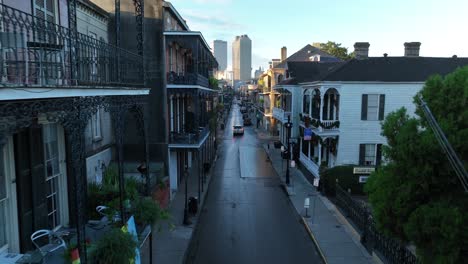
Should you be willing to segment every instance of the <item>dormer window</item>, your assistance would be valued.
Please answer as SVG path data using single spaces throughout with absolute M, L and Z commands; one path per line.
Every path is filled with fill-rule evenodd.
M 309 58 L 310 61 L 319 62 L 320 60 L 320 55 L 316 54 L 310 57 Z

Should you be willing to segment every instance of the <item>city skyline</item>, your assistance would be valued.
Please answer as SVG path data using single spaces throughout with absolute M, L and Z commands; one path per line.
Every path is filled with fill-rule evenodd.
M 306 45 L 315 42 L 334 41 L 340 43 L 351 52 L 355 42 L 370 42 L 369 56 L 382 56 L 385 52 L 390 56 L 403 56 L 404 51 L 403 42 L 421 41 L 421 56 L 441 57 L 450 57 L 455 54 L 460 57 L 468 57 L 468 37 L 460 33 L 458 28 L 449 25 L 468 25 L 468 18 L 463 11 L 468 9 L 468 2 L 460 0 L 440 1 L 429 1 L 416 0 L 411 2 L 399 0 L 391 1 L 371 1 L 367 0 L 322 2 L 314 3 L 313 8 L 299 8 L 311 5 L 305 0 L 292 0 L 287 2 L 288 6 L 295 7 L 293 12 L 284 12 L 284 5 L 264 5 L 263 1 L 254 2 L 239 0 L 196 0 L 192 1 L 175 0 L 171 1 L 187 21 L 191 30 L 202 31 L 209 42 L 218 39 L 228 41 L 228 67 L 232 65 L 231 43 L 236 35 L 248 34 L 252 41 L 252 68 L 256 69 L 260 66 L 267 68 L 269 60 L 281 57 L 280 48 L 286 45 L 289 56 Z M 272 27 L 266 23 L 275 14 L 281 14 L 282 19 Z M 206 13 L 206 6 L 210 6 L 210 12 Z

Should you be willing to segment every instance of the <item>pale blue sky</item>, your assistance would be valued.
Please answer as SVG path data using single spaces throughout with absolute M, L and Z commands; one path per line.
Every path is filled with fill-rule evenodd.
M 191 30 L 201 31 L 210 45 L 215 38 L 228 41 L 228 63 L 230 67 L 231 55 L 231 43 L 236 35 L 247 34 L 252 39 L 253 53 L 253 68 L 266 67 L 269 60 L 280 57 L 280 48 L 285 45 L 288 49 L 288 56 L 307 44 L 317 42 L 336 41 L 352 51 L 354 42 L 370 42 L 370 56 L 380 56 L 384 53 L 394 56 L 402 56 L 404 52 L 403 42 L 417 41 L 422 42 L 420 56 L 451 56 L 456 54 L 460 57 L 468 57 L 468 0 L 300 0 L 172 0 L 171 2 L 187 22 Z

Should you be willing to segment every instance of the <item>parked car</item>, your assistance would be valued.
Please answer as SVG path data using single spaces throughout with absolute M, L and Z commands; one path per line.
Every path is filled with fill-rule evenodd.
M 246 113 L 247 112 L 247 108 L 243 106 L 243 107 L 240 108 L 240 112 L 242 113 Z
M 239 125 L 235 125 L 234 127 L 233 125 L 233 136 L 239 135 L 243 135 L 244 134 L 244 130 L 243 126 Z
M 242 119 L 245 119 L 249 117 L 250 116 L 246 113 L 244 113 L 242 117 L 244 118 Z
M 245 118 L 243 122 L 244 126 L 251 126 L 252 124 L 252 122 L 250 118 Z

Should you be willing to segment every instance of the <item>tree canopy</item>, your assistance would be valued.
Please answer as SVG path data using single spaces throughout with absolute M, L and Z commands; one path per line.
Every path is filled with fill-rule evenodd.
M 329 41 L 326 43 L 320 43 L 320 49 L 334 56 L 343 60 L 347 60 L 352 58 L 353 56 L 354 58 L 354 53 L 348 53 L 348 49 L 344 47 L 341 46 L 341 43 L 331 42 L 333 41 Z
M 365 186 L 378 228 L 387 234 L 406 242 L 413 242 L 416 246 L 418 255 L 424 263 L 463 263 L 468 256 L 468 198 L 433 133 L 427 122 L 421 109 L 417 106 L 416 117 L 410 117 L 404 108 L 389 114 L 382 125 L 382 135 L 386 137 L 388 146 L 382 147 L 386 163 L 373 173 Z M 420 92 L 450 143 L 466 167 L 468 167 L 468 67 L 464 67 L 444 77 L 434 76 L 428 79 Z

